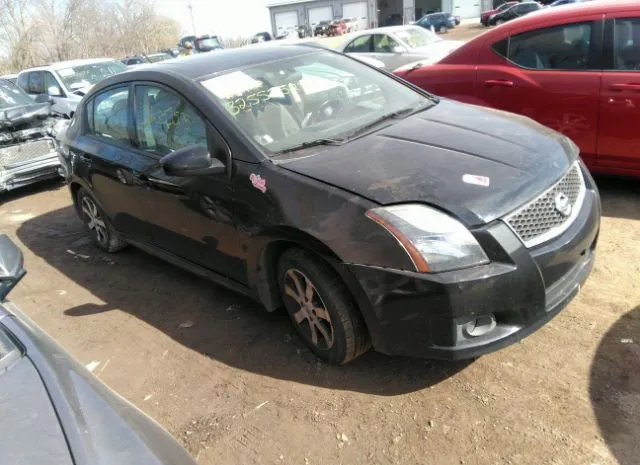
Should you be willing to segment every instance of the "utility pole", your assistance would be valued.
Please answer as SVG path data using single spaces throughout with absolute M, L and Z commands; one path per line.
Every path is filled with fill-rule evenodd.
M 196 30 L 194 18 L 193 13 L 193 7 L 191 1 L 192 0 L 188 0 L 188 8 L 190 12 L 191 24 L 192 24 L 193 34 L 195 36 L 197 35 Z

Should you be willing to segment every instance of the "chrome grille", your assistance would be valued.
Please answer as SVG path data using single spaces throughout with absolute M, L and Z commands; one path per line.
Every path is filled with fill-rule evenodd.
M 28 142 L 4 148 L 0 148 L 0 167 L 9 168 L 13 165 L 20 164 L 47 154 L 54 150 L 54 146 L 52 140 L 46 139 Z
M 576 162 L 559 182 L 534 200 L 505 218 L 506 222 L 519 237 L 527 247 L 532 247 L 555 237 L 565 231 L 570 225 L 581 208 L 585 192 L 585 184 L 579 164 Z M 571 206 L 570 214 L 562 214 L 556 205 L 556 197 L 561 193 L 566 196 Z

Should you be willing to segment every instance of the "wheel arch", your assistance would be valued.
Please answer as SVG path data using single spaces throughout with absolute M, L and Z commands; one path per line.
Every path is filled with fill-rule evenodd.
M 342 280 L 363 321 L 372 340 L 376 341 L 378 332 L 378 325 L 372 305 L 358 281 L 335 252 L 328 246 L 321 241 L 307 233 L 291 227 L 281 227 L 262 232 L 255 242 L 259 243 L 249 255 L 253 257 L 247 264 L 249 284 L 254 290 L 259 300 L 269 313 L 282 307 L 283 303 L 280 293 L 277 277 L 277 268 L 279 259 L 286 250 L 296 247 L 304 249 L 329 266 L 334 273 Z

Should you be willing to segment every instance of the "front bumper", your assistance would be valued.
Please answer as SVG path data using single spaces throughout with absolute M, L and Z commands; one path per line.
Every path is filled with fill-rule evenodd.
M 384 353 L 446 359 L 463 359 L 476 357 L 491 352 L 522 339 L 542 326 L 560 312 L 575 296 L 589 275 L 593 266 L 600 222 L 600 198 L 594 183 L 589 174 L 583 169 L 587 189 L 580 213 L 569 228 L 558 237 L 531 249 L 527 249 L 507 225 L 501 221 L 496 221 L 474 233 L 491 259 L 491 264 L 463 270 L 433 274 L 423 274 L 356 265 L 348 265 L 359 287 L 355 294 L 363 311 L 375 349 Z M 473 335 L 474 324 L 492 320 L 492 329 L 480 335 Z
M 24 186 L 47 179 L 63 176 L 60 160 L 55 149 L 43 155 L 38 156 L 32 159 L 4 167 L 0 167 L 0 192 L 7 191 Z

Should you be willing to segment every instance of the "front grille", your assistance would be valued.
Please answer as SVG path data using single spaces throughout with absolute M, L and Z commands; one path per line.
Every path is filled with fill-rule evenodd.
M 53 140 L 48 139 L 28 142 L 0 149 L 0 167 L 10 168 L 14 165 L 20 164 L 47 154 L 54 150 Z
M 579 164 L 576 162 L 559 182 L 534 200 L 505 218 L 506 222 L 528 248 L 534 246 L 558 236 L 568 228 L 581 208 L 585 193 L 585 184 Z M 556 204 L 556 197 L 561 193 L 566 196 L 571 206 L 571 212 L 561 213 Z

